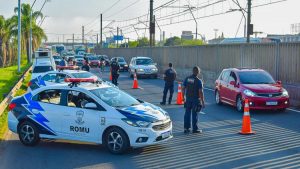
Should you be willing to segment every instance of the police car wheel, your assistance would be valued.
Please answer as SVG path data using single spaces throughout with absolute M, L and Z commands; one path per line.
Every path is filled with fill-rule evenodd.
M 111 153 L 116 154 L 120 154 L 125 152 L 129 147 L 129 140 L 126 134 L 122 129 L 116 128 L 111 128 L 106 132 L 105 139 L 105 144 L 107 148 Z
M 18 132 L 19 138 L 22 143 L 27 146 L 33 146 L 37 144 L 40 141 L 38 129 L 35 126 L 35 125 L 30 122 L 24 121 L 19 127 Z
M 215 94 L 215 98 L 216 104 L 221 105 L 222 103 L 220 99 L 220 95 L 218 90 L 216 90 Z

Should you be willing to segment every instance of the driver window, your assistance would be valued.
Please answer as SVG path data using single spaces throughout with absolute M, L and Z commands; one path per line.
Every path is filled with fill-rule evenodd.
M 57 105 L 60 104 L 61 96 L 61 90 L 45 90 L 47 91 L 43 91 L 38 94 L 33 99 L 36 101 L 42 102 L 44 103 L 57 104 Z
M 60 74 L 57 74 L 55 81 L 55 83 L 63 83 L 65 78 L 66 78 L 66 75 L 64 74 L 58 73 Z
M 237 78 L 234 72 L 231 72 L 229 78 L 229 82 L 233 81 L 237 82 Z
M 81 92 L 75 91 L 68 91 L 67 98 L 67 106 L 71 107 L 84 108 L 84 106 L 88 103 L 95 103 L 97 105 L 95 101 L 92 98 L 85 94 Z

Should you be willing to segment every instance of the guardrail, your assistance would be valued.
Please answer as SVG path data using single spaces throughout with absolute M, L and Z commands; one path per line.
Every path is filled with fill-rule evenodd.
M 0 116 L 1 116 L 8 105 L 12 99 L 16 92 L 21 86 L 25 78 L 26 77 L 27 77 L 29 73 L 32 68 L 33 67 L 29 67 L 22 75 L 19 80 L 14 86 L 11 90 L 3 100 L 0 104 Z

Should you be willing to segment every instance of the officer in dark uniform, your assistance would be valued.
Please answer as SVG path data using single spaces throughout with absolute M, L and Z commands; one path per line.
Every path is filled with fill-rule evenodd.
M 203 90 L 203 84 L 201 80 L 200 80 L 198 76 L 200 73 L 200 68 L 198 67 L 194 67 L 193 70 L 193 75 L 190 76 L 186 78 L 183 84 L 182 93 L 183 91 L 183 99 L 185 103 L 184 105 L 186 110 L 185 112 L 184 119 L 184 133 L 188 133 L 190 132 L 191 122 L 191 113 L 192 115 L 192 132 L 195 133 L 202 133 L 202 130 L 199 130 L 197 123 L 198 123 L 198 113 L 202 110 L 200 109 L 205 107 L 205 106 Z
M 169 98 L 168 103 L 171 104 L 172 98 L 174 91 L 174 82 L 176 79 L 176 73 L 175 69 L 172 68 L 172 63 L 169 63 L 169 69 L 166 70 L 164 74 L 164 78 L 165 84 L 163 94 L 163 99 L 161 103 L 159 104 L 164 105 L 166 104 L 166 99 L 168 91 L 170 91 L 170 95 Z
M 111 67 L 112 79 L 112 83 L 117 86 L 118 85 L 118 81 L 117 83 L 119 75 L 119 71 L 120 67 L 117 61 L 117 57 L 116 59 L 115 57 L 111 63 Z

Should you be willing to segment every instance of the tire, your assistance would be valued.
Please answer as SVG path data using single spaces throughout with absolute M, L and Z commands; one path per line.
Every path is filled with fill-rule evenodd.
M 217 105 L 222 105 L 221 98 L 220 100 L 220 95 L 218 90 L 216 90 L 215 95 L 215 101 Z
M 242 98 L 239 94 L 239 96 L 237 96 L 236 103 L 236 107 L 237 111 L 242 112 L 243 112 L 243 103 Z
M 19 126 L 18 131 L 19 138 L 22 143 L 27 146 L 34 146 L 38 144 L 40 140 L 39 136 L 39 132 L 35 125 L 33 123 L 26 121 Z
M 128 150 L 130 143 L 129 145 L 129 140 L 126 133 L 121 129 L 116 127 L 115 127 L 110 129 L 106 132 L 105 137 L 104 139 L 106 148 L 112 153 L 115 154 L 121 154 Z

